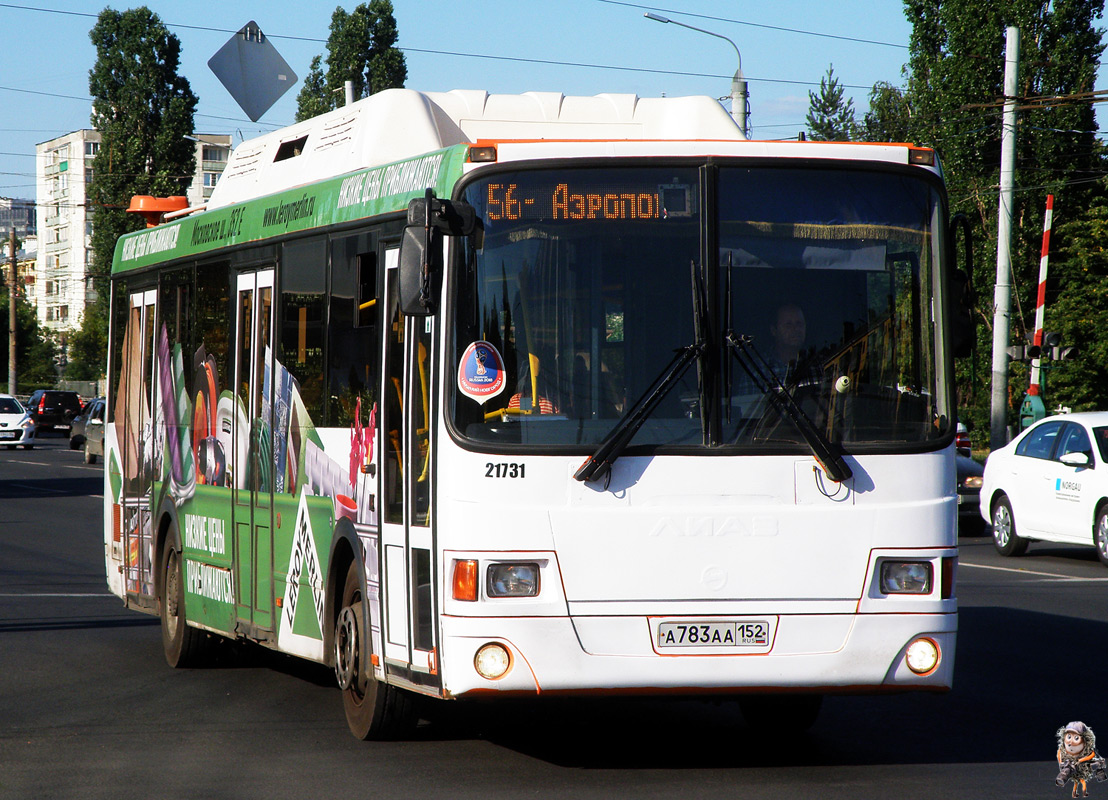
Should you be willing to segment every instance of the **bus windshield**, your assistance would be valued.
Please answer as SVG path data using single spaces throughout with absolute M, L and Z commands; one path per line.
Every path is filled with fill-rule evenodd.
M 632 446 L 695 448 L 727 446 L 766 452 L 797 452 L 807 447 L 796 418 L 770 396 L 786 391 L 821 438 L 847 452 L 918 446 L 946 434 L 950 400 L 936 352 L 934 309 L 939 278 L 941 193 L 928 182 L 909 173 L 807 165 L 802 167 L 646 166 L 533 170 L 497 175 L 467 185 L 464 198 L 477 209 L 483 229 L 469 241 L 453 283 L 454 363 L 450 409 L 456 432 L 477 442 L 579 448 L 600 444 L 681 352 L 697 347 L 696 365 L 666 382 L 666 391 L 634 434 Z

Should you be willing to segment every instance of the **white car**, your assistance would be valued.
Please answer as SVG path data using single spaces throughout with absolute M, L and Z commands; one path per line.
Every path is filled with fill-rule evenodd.
M 1085 412 L 1045 418 L 1023 432 L 1007 445 L 991 453 L 986 463 L 981 492 L 981 515 L 991 524 L 994 546 L 1004 556 L 1018 556 L 1025 552 L 1030 541 L 1045 541 L 1094 546 L 1102 562 L 1108 567 L 1108 412 Z
M 35 441 L 35 425 L 29 413 L 14 396 L 6 394 L 0 394 L 0 444 L 11 450 L 19 445 L 28 450 L 33 448 Z

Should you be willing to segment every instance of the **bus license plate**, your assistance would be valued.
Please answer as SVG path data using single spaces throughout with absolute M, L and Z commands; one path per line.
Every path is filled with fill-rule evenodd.
M 656 641 L 659 648 L 676 647 L 686 648 L 694 647 L 768 649 L 771 643 L 772 629 L 770 621 L 762 619 L 745 619 L 743 620 L 662 622 L 658 624 Z

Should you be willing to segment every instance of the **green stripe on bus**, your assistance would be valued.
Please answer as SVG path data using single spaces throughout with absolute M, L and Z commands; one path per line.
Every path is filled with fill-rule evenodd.
M 128 234 L 119 239 L 113 263 L 113 274 L 228 246 L 263 240 L 292 232 L 333 225 L 405 209 L 411 199 L 423 196 L 426 187 L 431 186 L 439 197 L 448 197 L 462 172 L 468 145 L 458 145 L 411 159 L 375 167 L 223 208 L 201 213 L 176 221 Z

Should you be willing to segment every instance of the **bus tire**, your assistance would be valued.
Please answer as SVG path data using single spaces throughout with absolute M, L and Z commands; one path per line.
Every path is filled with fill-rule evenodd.
M 334 636 L 334 656 L 336 676 L 342 692 L 345 715 L 351 733 L 360 740 L 377 740 L 397 738 L 414 730 L 416 721 L 413 698 L 410 693 L 377 680 L 374 675 L 372 665 L 362 663 L 362 654 L 371 648 L 361 646 L 367 633 L 364 628 L 362 583 L 358 563 L 352 562 L 347 571 Z
M 163 546 L 161 562 L 161 590 L 159 600 L 163 648 L 167 663 L 173 668 L 186 668 L 199 666 L 204 660 L 209 639 L 206 633 L 187 624 L 184 599 L 184 566 L 174 526 L 167 535 Z
M 1007 496 L 1001 494 L 994 503 L 991 516 L 993 542 L 998 553 L 1004 556 L 1019 556 L 1025 553 L 1030 542 L 1017 534 L 1015 519 Z
M 747 726 L 756 731 L 760 731 L 780 728 L 797 733 L 806 731 L 816 722 L 822 706 L 823 694 L 797 694 L 795 695 L 744 695 L 739 698 L 739 705 Z

